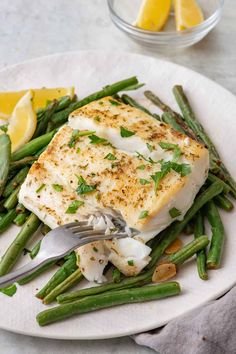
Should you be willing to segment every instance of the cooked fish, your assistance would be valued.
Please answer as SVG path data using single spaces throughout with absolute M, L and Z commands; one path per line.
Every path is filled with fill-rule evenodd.
M 103 270 L 109 260 L 126 275 L 137 275 L 150 261 L 149 255 L 151 250 L 145 243 L 169 225 L 173 220 L 182 219 L 205 180 L 209 165 L 209 154 L 205 147 L 181 134 L 174 131 L 167 125 L 134 108 L 121 103 L 110 96 L 89 104 L 72 113 L 69 120 L 69 124 L 61 128 L 37 162 L 32 166 L 20 192 L 20 202 L 52 228 L 76 220 L 86 219 L 88 215 L 99 215 L 100 212 L 121 217 L 125 220 L 128 226 L 138 229 L 141 233 L 134 238 L 101 242 L 98 248 L 91 244 L 78 249 L 81 270 L 88 280 L 99 282 L 103 280 Z

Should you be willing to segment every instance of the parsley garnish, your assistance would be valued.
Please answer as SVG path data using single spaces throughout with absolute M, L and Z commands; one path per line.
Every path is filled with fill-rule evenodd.
M 83 205 L 84 205 L 84 201 L 78 200 L 76 200 L 71 203 L 66 211 L 66 214 L 75 214 L 79 207 Z
M 90 143 L 93 144 L 97 144 L 108 145 L 111 143 L 107 142 L 109 141 L 103 138 L 101 138 L 93 134 L 91 135 L 89 135 L 88 138 L 90 139 Z
M 177 208 L 173 207 L 173 208 L 169 210 L 169 215 L 170 213 L 171 218 L 175 218 L 181 215 L 181 213 Z
M 139 219 L 143 219 L 147 217 L 148 216 L 148 212 L 149 211 L 145 210 L 141 212 L 139 216 Z
M 139 180 L 141 185 L 145 185 L 150 184 L 150 181 L 149 181 L 145 179 L 140 178 L 142 179 Z
M 160 142 L 159 145 L 163 150 L 173 150 L 173 162 L 177 162 L 179 159 L 181 155 L 182 154 L 180 149 L 178 145 L 177 144 L 173 144 L 164 142 Z
M 94 246 L 93 248 L 94 252 L 98 252 L 98 249 Z
M 52 184 L 52 186 L 54 189 L 55 190 L 58 192 L 62 192 L 63 190 L 63 186 L 58 184 Z
M 145 170 L 146 166 L 144 165 L 140 165 L 136 168 L 140 170 Z
M 84 131 L 74 130 L 72 134 L 71 138 L 68 144 L 69 147 L 71 148 L 75 147 L 75 145 L 76 143 L 79 138 L 79 137 L 86 136 L 90 135 L 94 133 L 94 131 Z
M 121 126 L 120 129 L 120 134 L 122 138 L 127 138 L 132 136 L 136 134 L 134 133 L 136 132 L 130 131 Z
M 105 157 L 105 159 L 112 160 L 113 161 L 117 159 L 112 153 L 108 153 Z
M 152 152 L 154 149 L 154 147 L 148 143 L 146 145 L 150 152 Z
M 101 120 L 102 119 L 98 116 L 97 115 L 94 119 L 95 121 L 100 122 Z
M 136 153 L 138 157 L 143 159 L 149 163 L 152 164 L 160 163 L 160 161 L 155 161 L 151 158 L 150 157 L 148 158 L 144 158 L 146 157 L 137 151 L 136 152 Z
M 80 151 L 82 150 L 78 147 L 76 151 L 78 153 L 82 152 Z
M 86 194 L 92 192 L 96 190 L 96 186 L 94 185 L 90 185 L 86 184 L 86 182 L 82 176 L 78 177 L 78 186 L 76 190 L 77 192 L 77 194 L 81 195 Z
M 129 266 L 134 266 L 134 261 L 132 260 L 128 260 L 127 262 Z
M 118 106 L 122 104 L 117 101 L 113 100 L 109 100 L 109 102 L 112 104 L 110 105 Z
M 7 133 L 8 129 L 8 125 L 6 123 L 5 125 L 1 125 L 0 127 L 0 131 L 1 130 L 5 133 Z
M 41 189 L 45 189 L 43 188 L 47 185 L 43 184 L 36 190 L 36 193 L 39 193 L 43 190 Z
M 14 284 L 10 286 L 9 287 L 0 289 L 0 293 L 1 292 L 6 295 L 10 297 L 14 296 L 17 291 L 17 288 L 15 284 Z

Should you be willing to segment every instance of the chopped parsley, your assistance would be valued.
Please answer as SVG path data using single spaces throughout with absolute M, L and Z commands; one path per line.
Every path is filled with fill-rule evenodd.
M 111 104 L 112 105 L 117 106 L 121 105 L 121 103 L 117 101 L 113 100 L 109 100 L 109 101 Z
M 103 105 L 103 101 L 101 101 L 97 102 L 101 105 Z
M 81 152 L 81 149 L 78 147 L 76 151 L 78 154 Z
M 149 211 L 145 210 L 141 212 L 139 216 L 139 219 L 143 219 L 147 217 L 148 216 L 148 212 Z
M 111 166 L 112 169 L 118 166 L 118 163 L 112 163 Z
M 137 151 L 136 150 L 137 157 L 140 158 L 141 158 L 151 164 L 161 163 L 159 162 L 161 161 L 155 161 L 151 158 L 149 158 L 151 157 L 147 158 L 142 154 Z
M 94 245 L 93 250 L 94 252 L 98 252 L 98 250 Z
M 140 170 L 145 170 L 146 166 L 143 164 L 144 165 L 140 165 L 136 168 Z
M 112 160 L 113 161 L 117 159 L 112 153 L 108 153 L 105 157 L 105 159 Z
M 141 185 L 145 185 L 150 184 L 150 183 L 151 182 L 146 179 L 142 179 L 142 178 L 139 180 Z
M 84 201 L 80 200 L 76 200 L 71 203 L 66 211 L 66 214 L 75 214 L 79 207 L 83 206 L 84 205 Z
M 69 147 L 71 148 L 75 147 L 76 142 L 78 141 L 79 137 L 86 136 L 90 135 L 94 133 L 94 131 L 86 131 L 86 130 L 84 131 L 74 130 L 72 134 L 71 138 L 68 144 Z
M 95 121 L 100 122 L 101 120 L 102 119 L 98 116 L 97 115 L 94 119 Z
M 159 145 L 163 150 L 172 150 L 173 152 L 173 162 L 177 162 L 179 159 L 181 155 L 182 154 L 180 149 L 178 145 L 177 144 L 173 144 L 164 142 L 160 142 Z
M 6 295 L 10 297 L 14 296 L 17 291 L 17 288 L 15 284 L 14 284 L 10 286 L 9 287 L 0 289 L 0 293 L 1 292 Z
M 0 127 L 0 131 L 1 130 L 5 133 L 7 133 L 8 129 L 8 125 L 6 123 L 5 125 L 1 125 Z
M 127 138 L 132 136 L 136 134 L 134 133 L 136 132 L 130 131 L 121 126 L 120 129 L 120 134 L 122 138 Z
M 90 139 L 90 143 L 93 144 L 97 144 L 108 145 L 110 144 L 107 139 L 101 138 L 96 135 L 92 134 L 93 135 L 89 135 L 88 138 Z
M 96 190 L 96 185 L 90 185 L 86 184 L 86 182 L 82 176 L 79 176 L 78 179 L 78 186 L 76 190 L 77 194 L 81 195 L 86 194 L 92 192 Z
M 177 208 L 173 207 L 173 208 L 169 210 L 169 215 L 170 213 L 171 218 L 175 218 L 181 215 L 180 209 L 179 211 Z
M 155 149 L 154 148 L 151 144 L 147 143 L 146 145 L 149 151 L 151 152 Z
M 127 262 L 129 266 L 134 266 L 134 261 L 132 260 L 128 260 Z
M 62 192 L 63 190 L 63 186 L 58 184 L 52 184 L 52 186 L 54 189 L 55 190 L 58 192 Z
M 41 185 L 36 191 L 36 193 L 40 193 L 45 187 L 46 185 L 45 184 L 41 184 Z

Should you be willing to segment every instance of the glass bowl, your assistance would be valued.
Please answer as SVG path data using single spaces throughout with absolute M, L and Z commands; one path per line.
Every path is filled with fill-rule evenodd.
M 205 20 L 201 24 L 185 30 L 178 32 L 175 29 L 174 11 L 171 12 L 169 20 L 163 30 L 159 32 L 155 32 L 139 29 L 133 25 L 136 19 L 142 0 L 107 0 L 111 18 L 114 24 L 127 35 L 132 39 L 139 43 L 159 49 L 163 48 L 173 50 L 190 46 L 198 42 L 206 36 L 216 25 L 219 21 L 221 17 L 224 1 L 225 0 L 197 0 L 203 12 Z

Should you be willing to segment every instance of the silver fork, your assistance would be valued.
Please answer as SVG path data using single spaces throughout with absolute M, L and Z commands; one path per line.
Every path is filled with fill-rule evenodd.
M 56 228 L 49 232 L 42 240 L 39 253 L 38 253 L 36 258 L 31 261 L 27 264 L 19 268 L 19 269 L 4 276 L 0 277 L 0 288 L 4 288 L 25 277 L 30 275 L 43 265 L 51 261 L 59 259 L 79 247 L 89 243 L 101 240 L 107 240 L 115 238 L 117 239 L 124 238 L 128 236 L 132 237 L 140 233 L 134 229 L 130 229 L 130 234 L 128 235 L 123 225 L 116 222 L 116 232 L 108 234 L 105 233 L 105 230 L 94 230 L 94 226 L 88 224 L 88 221 L 82 221 L 80 222 L 74 222 Z

